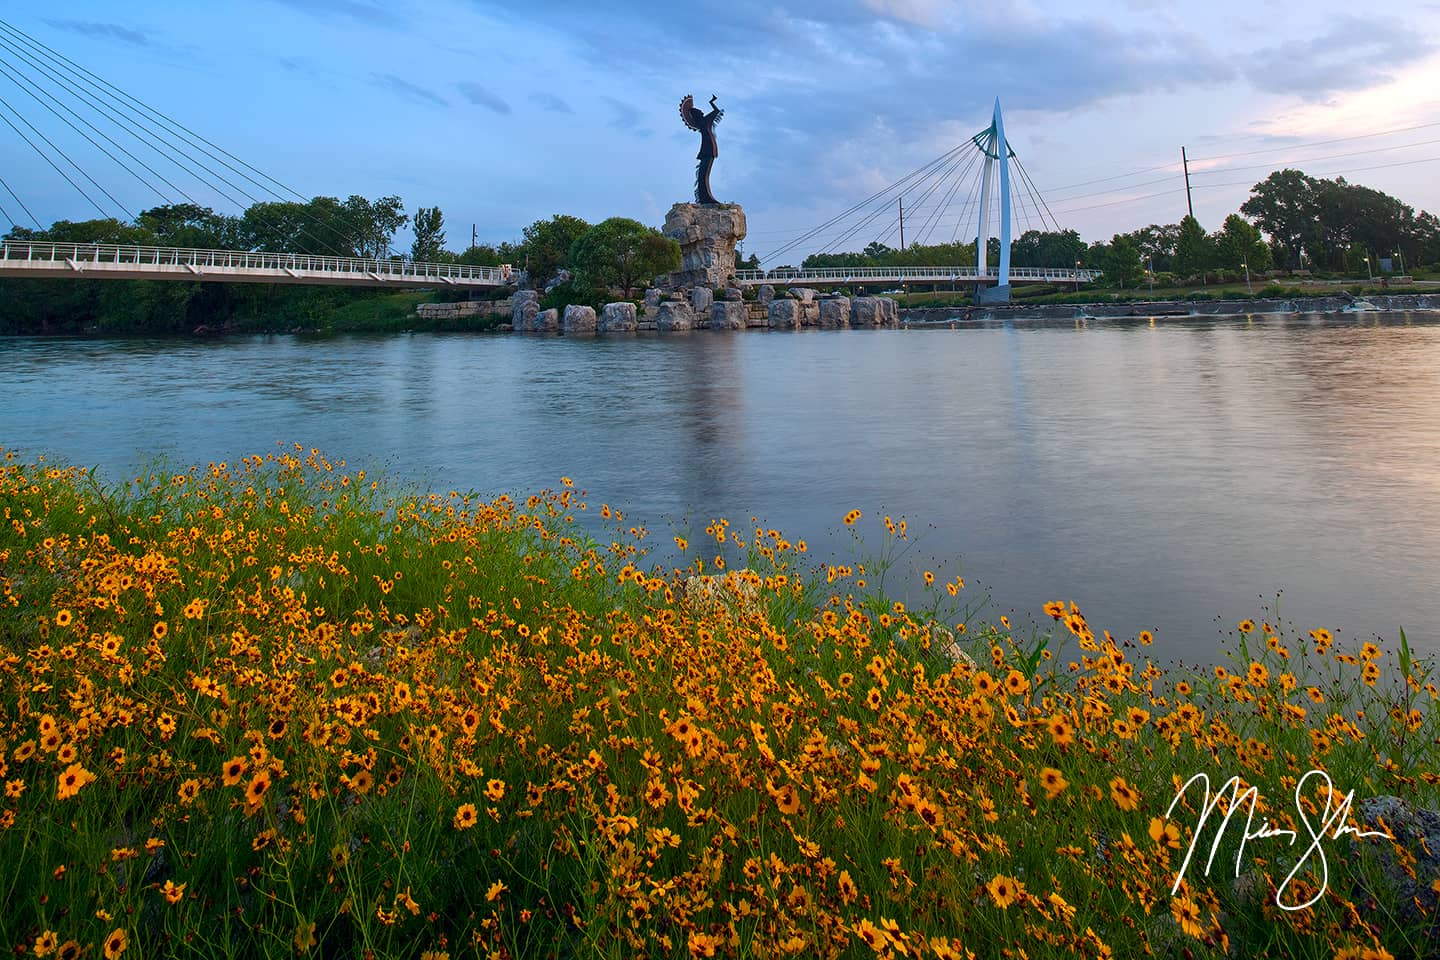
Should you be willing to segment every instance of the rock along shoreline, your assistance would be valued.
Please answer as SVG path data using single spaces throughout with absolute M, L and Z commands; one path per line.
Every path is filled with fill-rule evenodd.
M 1005 321 L 1229 317 L 1253 315 L 1280 315 L 1287 314 L 1440 311 L 1440 294 L 1415 294 L 1374 295 L 1362 298 L 1343 295 L 1304 298 L 1170 301 L 1074 304 L 1021 304 L 960 307 L 929 307 L 901 308 L 900 313 L 901 324 L 918 326 Z

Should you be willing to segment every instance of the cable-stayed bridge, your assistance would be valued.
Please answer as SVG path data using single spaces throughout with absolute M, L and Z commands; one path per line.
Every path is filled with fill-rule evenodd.
M 778 268 L 771 270 L 736 270 L 735 279 L 740 286 L 755 286 L 763 284 L 798 286 L 843 286 L 918 283 L 923 284 L 970 283 L 997 280 L 997 271 L 982 271 L 976 266 L 921 266 L 917 267 L 802 268 Z M 1072 268 L 1010 268 L 1008 276 L 1011 283 L 1090 283 L 1101 276 L 1101 270 Z
M 300 254 L 174 248 L 112 244 L 84 244 L 0 240 L 0 277 L 110 279 L 168 279 L 227 282 L 280 283 L 411 288 L 417 287 L 496 288 L 520 282 L 524 275 L 509 268 L 418 262 L 396 258 L 362 258 Z
M 250 250 L 53 241 L 24 202 L 0 174 L 0 217 L 19 226 L 4 204 L 13 201 L 37 229 L 14 229 L 0 248 L 0 277 L 185 280 L 400 287 L 494 288 L 524 282 L 525 274 L 508 268 L 419 261 L 389 254 L 389 241 L 406 219 L 396 197 L 372 205 L 360 196 L 319 210 L 320 197 L 311 200 L 0 19 L 0 75 L 44 113 L 20 109 L 0 95 L 0 120 L 106 219 L 120 227 L 182 208 L 200 219 L 218 217 L 193 194 L 218 196 L 244 212 L 242 231 L 154 234 L 213 244 L 251 245 Z M 1062 264 L 1011 269 L 1011 165 L 1017 170 L 1017 212 L 1028 225 L 1031 210 L 1044 230 L 1049 210 L 1007 142 L 998 98 L 990 126 L 940 157 L 764 257 L 772 264 L 789 252 L 820 248 L 815 267 L 736 271 L 736 283 L 840 286 L 974 284 L 981 301 L 1008 300 L 1011 283 L 1088 283 L 1100 275 L 1068 256 Z M 864 243 L 871 228 L 881 231 L 872 245 L 887 249 L 888 212 L 898 199 L 900 251 L 905 252 L 905 199 L 911 199 L 912 238 L 925 244 L 946 221 L 945 212 L 955 206 L 950 256 L 974 257 L 974 266 L 824 266 L 824 257 L 850 242 Z M 69 151 L 35 124 L 46 113 L 100 154 L 163 203 L 137 218 L 93 162 L 78 163 Z

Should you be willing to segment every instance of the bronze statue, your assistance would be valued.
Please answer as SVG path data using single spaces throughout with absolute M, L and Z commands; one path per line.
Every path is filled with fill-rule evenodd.
M 700 133 L 702 138 L 698 158 L 695 189 L 696 202 L 700 204 L 717 204 L 709 186 L 709 174 L 718 151 L 713 128 L 723 116 L 724 111 L 716 106 L 717 96 L 710 97 L 711 111 L 707 114 L 696 107 L 692 95 L 687 94 L 679 104 L 680 114 L 687 128 Z

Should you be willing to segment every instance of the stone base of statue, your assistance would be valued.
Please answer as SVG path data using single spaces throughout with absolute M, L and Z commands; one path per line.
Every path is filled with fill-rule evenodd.
M 669 286 L 675 290 L 688 290 L 694 287 L 723 288 L 734 272 L 736 245 L 746 237 L 747 226 L 744 211 L 739 204 L 715 204 L 677 203 L 668 211 L 662 232 L 680 245 L 682 257 L 681 270 L 669 275 Z

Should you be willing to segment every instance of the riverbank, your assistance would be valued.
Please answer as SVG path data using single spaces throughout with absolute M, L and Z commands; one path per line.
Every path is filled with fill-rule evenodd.
M 1001 306 L 900 308 L 901 323 L 918 325 L 1023 320 L 1115 319 L 1189 317 L 1228 317 L 1249 315 L 1431 311 L 1440 311 L 1440 294 L 1408 293 L 1358 297 L 1347 295 L 1297 298 L 1206 300 L 1071 304 L 1014 304 Z
M 1408 656 L 1244 620 L 1214 670 L 1159 669 L 1144 656 L 1149 637 L 1113 638 L 1059 600 L 1044 604 L 1054 630 L 1026 637 L 1001 624 L 956 629 L 951 606 L 965 581 L 937 570 L 924 602 L 897 604 L 872 587 L 884 561 L 812 567 L 804 540 L 716 523 L 678 547 L 689 568 L 655 569 L 617 515 L 610 544 L 580 535 L 570 518 L 587 506 L 568 480 L 523 501 L 408 491 L 300 448 L 149 477 L 111 488 L 84 470 L 5 458 L 0 487 L 13 521 L 1 529 L 0 777 L 8 776 L 0 819 L 0 861 L 12 866 L 0 941 L 17 953 L 187 955 L 470 955 L 827 956 L 1120 956 L 1435 957 L 1436 817 L 1440 728 L 1427 666 Z M 1396 839 L 1330 837 L 1289 883 L 1273 831 L 1243 844 L 1238 829 L 1205 828 L 1201 792 L 1179 786 L 1202 772 L 1216 785 L 1237 774 L 1261 791 L 1269 824 L 1287 830 L 1333 805 L 1322 786 L 1355 792 L 1356 824 Z M 883 551 L 904 545 L 906 530 L 853 511 L 834 523 L 879 532 Z M 1222 832 L 1219 871 L 1185 865 L 1185 845 Z

